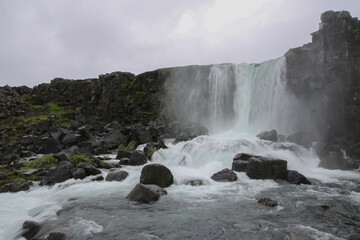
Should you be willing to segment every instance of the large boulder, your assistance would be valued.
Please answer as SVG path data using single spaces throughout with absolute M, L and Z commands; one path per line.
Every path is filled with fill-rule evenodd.
M 138 126 L 134 126 L 131 130 L 130 136 L 132 140 L 138 141 L 139 143 L 144 144 L 150 142 L 154 141 L 153 140 L 152 133 L 151 135 L 150 129 L 149 129 L 142 125 L 136 125 Z
M 87 162 L 82 162 L 78 164 L 77 167 L 85 170 L 87 176 L 102 174 L 100 173 L 102 172 L 91 164 Z
M 129 158 L 131 157 L 131 152 L 125 150 L 119 149 L 117 154 L 116 159 Z
M 220 182 L 230 182 L 237 181 L 237 177 L 236 173 L 231 170 L 227 168 L 224 169 L 212 175 L 211 178 L 212 179 L 215 181 Z
M 122 181 L 128 177 L 129 173 L 123 170 L 117 170 L 109 172 L 105 179 L 107 181 Z
M 132 201 L 136 201 L 142 203 L 149 203 L 153 201 L 157 201 L 160 197 L 160 196 L 168 194 L 166 190 L 156 185 L 147 185 L 139 183 L 135 187 L 128 195 L 126 198 Z
M 14 182 L 15 183 L 10 183 L 0 186 L 0 193 L 9 192 L 13 192 L 26 191 L 30 189 L 30 187 L 33 183 L 30 181 L 22 181 L 18 183 Z
M 255 155 L 252 155 L 244 153 L 237 153 L 233 159 L 232 168 L 231 170 L 239 172 L 245 172 L 248 162 L 249 159 Z
M 132 152 L 129 160 L 129 165 L 136 166 L 140 165 L 144 165 L 147 161 L 147 160 L 146 156 L 144 152 L 140 150 L 136 150 Z
M 298 132 L 297 132 L 288 136 L 287 139 L 287 141 L 295 143 L 308 149 L 312 146 L 312 141 L 308 134 L 306 132 L 300 131 Z
M 275 159 L 264 157 L 253 157 L 248 160 L 248 163 L 246 167 L 246 173 L 250 178 L 255 179 L 282 179 L 286 176 L 287 172 L 287 163 L 285 160 Z
M 278 138 L 278 135 L 276 130 L 274 129 L 270 131 L 264 131 L 258 134 L 257 137 L 261 139 L 270 141 L 275 142 L 277 142 Z
M 295 184 L 307 184 L 311 185 L 311 182 L 303 175 L 296 171 L 292 170 L 288 170 L 286 176 L 285 180 L 290 183 Z
M 49 171 L 43 178 L 40 183 L 40 185 L 54 185 L 52 184 L 63 182 L 71 178 L 72 178 L 72 171 L 74 168 L 73 164 L 69 163 L 71 162 L 63 161 L 54 169 Z
M 140 183 L 145 184 L 154 184 L 159 186 L 163 188 L 166 187 L 170 186 L 174 182 L 172 173 L 171 172 L 166 166 L 159 164 L 151 164 L 144 166 L 141 172 L 140 181 Z
M 46 154 L 57 153 L 61 151 L 62 149 L 62 147 L 58 139 L 48 138 L 50 139 L 45 139 L 39 148 L 37 153 L 42 154 Z

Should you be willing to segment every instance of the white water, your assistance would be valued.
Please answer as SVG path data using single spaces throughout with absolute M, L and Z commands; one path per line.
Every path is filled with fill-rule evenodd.
M 275 129 L 282 134 L 291 134 L 300 130 L 313 130 L 312 121 L 307 107 L 286 89 L 285 57 L 265 62 L 261 64 L 223 64 L 207 66 L 194 66 L 175 69 L 167 81 L 166 89 L 167 95 L 164 101 L 165 107 L 175 119 L 183 121 L 191 121 L 200 123 L 207 127 L 211 133 L 220 133 L 227 130 L 237 131 L 239 133 L 245 133 L 256 134 L 265 130 Z
M 183 211 L 197 210 L 199 206 L 204 219 L 212 212 L 207 210 L 208 203 L 215 207 L 239 202 L 239 210 L 241 213 L 241 203 L 250 204 L 256 203 L 258 195 L 265 191 L 270 190 L 281 193 L 281 186 L 277 182 L 270 180 L 253 180 L 248 178 L 245 173 L 237 173 L 239 181 L 231 183 L 215 183 L 210 177 L 216 172 L 225 168 L 231 168 L 232 160 L 235 154 L 241 152 L 278 158 L 287 160 L 289 169 L 296 170 L 308 177 L 323 183 L 352 184 L 352 180 L 360 180 L 359 174 L 355 172 L 323 169 L 317 167 L 319 160 L 313 152 L 291 143 L 275 143 L 257 139 L 254 134 L 264 130 L 277 129 L 280 133 L 287 134 L 305 127 L 299 123 L 309 118 L 306 110 L 298 100 L 287 92 L 284 79 L 284 57 L 257 65 L 242 64 L 238 65 L 230 64 L 214 65 L 210 67 L 193 67 L 176 69 L 168 84 L 168 107 L 176 111 L 170 112 L 179 120 L 188 120 L 200 122 L 209 128 L 212 133 L 210 136 L 201 136 L 189 141 L 176 144 L 167 141 L 167 148 L 154 153 L 152 161 L 166 165 L 173 173 L 176 183 L 168 188 L 168 195 L 161 198 L 158 204 L 169 204 L 174 201 L 181 205 L 191 203 L 191 207 Z M 62 209 L 65 213 L 75 205 L 89 204 L 96 209 L 109 207 L 101 217 L 90 211 L 86 216 L 78 215 L 75 211 L 68 224 L 62 224 L 59 229 L 75 235 L 72 239 L 86 239 L 109 228 L 107 221 L 116 222 L 124 213 L 136 239 L 162 239 L 155 234 L 142 228 L 132 227 L 137 224 L 131 220 L 137 212 L 159 206 L 155 205 L 135 207 L 124 198 L 139 181 L 142 166 L 136 167 L 124 167 L 130 176 L 122 182 L 93 182 L 88 178 L 84 180 L 70 180 L 50 188 L 36 186 L 25 192 L 0 194 L 0 239 L 22 239 L 19 234 L 24 220 L 34 220 L 40 222 L 52 219 L 58 219 L 57 212 Z M 309 186 L 293 186 L 295 193 L 305 197 L 294 205 L 301 207 L 310 196 L 314 196 L 316 202 L 325 198 L 340 197 L 337 192 L 325 192 L 320 188 Z M 324 237 L 331 240 L 331 234 L 320 232 L 305 221 L 301 221 L 301 225 L 297 224 L 291 227 L 300 229 L 309 236 Z M 205 185 L 197 187 L 185 185 L 188 180 L 202 180 Z M 185 220 L 176 223 L 183 224 L 191 219 L 195 222 L 202 222 L 201 218 L 186 215 Z M 351 191 L 350 200 L 360 205 L 359 194 Z M 173 211 L 158 215 L 154 212 L 150 217 L 157 216 L 156 221 L 160 221 Z M 286 211 L 288 204 L 274 210 L 275 212 Z M 126 205 L 120 208 L 116 202 Z M 254 215 L 254 220 L 262 216 Z M 172 227 L 181 229 L 182 225 Z M 119 226 L 127 223 L 120 221 Z M 108 173 L 103 171 L 104 176 Z

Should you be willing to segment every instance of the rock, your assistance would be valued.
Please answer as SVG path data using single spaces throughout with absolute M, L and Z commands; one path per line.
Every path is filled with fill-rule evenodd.
M 53 153 L 54 154 L 60 152 L 62 149 L 61 145 L 58 139 L 55 139 L 52 138 L 45 140 L 39 148 L 38 152 L 36 153 L 41 154 L 49 154 Z
M 85 170 L 87 176 L 94 175 L 102 174 L 101 173 L 101 171 L 93 166 L 93 165 L 87 162 L 82 162 L 77 165 L 78 168 L 81 168 Z
M 199 179 L 195 179 L 191 180 L 187 181 L 186 180 L 185 185 L 198 186 L 204 185 L 203 181 Z
M 235 173 L 231 170 L 227 168 L 224 169 L 212 175 L 211 178 L 212 179 L 215 181 L 220 182 L 230 182 L 237 181 L 237 177 L 236 173 Z
M 129 165 L 135 166 L 140 165 L 142 165 L 146 163 L 147 161 L 147 159 L 144 152 L 140 150 L 136 150 L 132 152 L 129 160 Z
M 311 139 L 307 133 L 302 131 L 299 131 L 287 137 L 287 141 L 292 142 L 304 147 L 305 148 L 310 149 L 311 145 L 312 147 L 312 143 Z
M 129 165 L 129 159 L 127 158 L 121 158 L 119 161 L 119 165 Z
M 129 158 L 131 157 L 131 152 L 120 149 L 119 149 L 117 154 L 116 159 Z
M 32 238 L 39 232 L 41 227 L 40 223 L 30 220 L 28 220 L 23 223 L 24 234 L 23 232 L 22 236 L 28 240 L 34 239 Z
M 74 167 L 70 162 L 64 161 L 63 161 L 54 169 L 49 171 L 43 178 L 40 183 L 40 185 L 54 185 L 52 184 L 63 182 L 71 178 L 72 178 L 72 171 L 74 168 Z
M 111 129 L 109 133 L 105 134 L 102 139 L 102 144 L 106 146 L 107 149 L 115 149 L 121 144 L 125 144 L 127 141 L 127 137 L 126 137 L 121 133 L 120 129 Z
M 57 153 L 59 154 L 54 154 L 53 156 L 58 162 L 67 161 L 68 161 L 68 158 L 66 154 L 62 153 Z
M 101 175 L 100 175 L 96 177 L 91 179 L 91 181 L 103 181 L 104 179 L 105 178 Z
M 100 162 L 100 168 L 109 169 L 113 168 L 113 165 L 111 163 L 107 162 Z
M 147 185 L 139 183 L 135 187 L 128 195 L 126 198 L 132 201 L 136 201 L 142 203 L 149 203 L 153 201 L 157 201 L 160 197 L 160 196 L 168 194 L 166 190 L 156 185 Z
M 233 161 L 231 170 L 239 172 L 245 172 L 246 170 L 246 169 L 248 162 L 243 160 L 236 160 L 234 161 Z
M 80 134 L 76 134 L 70 133 L 72 134 L 68 134 L 63 137 L 62 144 L 66 147 L 68 147 L 79 144 L 80 142 L 84 140 L 84 139 Z
M 14 192 L 25 191 L 29 190 L 31 185 L 33 185 L 34 184 L 30 181 L 22 181 L 19 183 L 10 183 L 0 186 L 0 193 L 9 192 Z
M 233 159 L 233 161 L 241 160 L 246 161 L 250 159 L 250 158 L 255 156 L 256 155 L 252 155 L 244 153 L 239 153 L 235 155 Z
M 140 181 L 140 183 L 145 184 L 154 184 L 163 188 L 170 186 L 174 182 L 172 173 L 171 172 L 166 166 L 159 164 L 151 164 L 144 166 L 141 172 Z
M 128 177 L 129 173 L 123 170 L 117 170 L 109 172 L 105 179 L 107 181 L 122 181 Z
M 253 157 L 248 160 L 248 163 L 246 169 L 246 173 L 250 178 L 255 179 L 274 179 L 272 180 L 280 179 L 284 179 L 287 173 L 287 162 L 283 160 L 263 157 Z
M 86 171 L 84 169 L 80 168 L 76 168 L 72 169 L 71 173 L 73 178 L 76 179 L 84 179 L 87 175 Z
M 311 185 L 311 182 L 303 175 L 296 171 L 292 170 L 288 170 L 286 176 L 285 180 L 290 183 L 295 184 L 307 184 Z
M 261 198 L 263 199 L 259 199 L 258 202 L 259 203 L 265 205 L 265 206 L 274 207 L 278 206 L 278 202 L 269 198 Z
M 338 150 L 330 151 L 327 156 L 324 156 L 320 158 L 320 162 L 319 167 L 321 167 L 329 169 L 353 170 L 359 168 L 359 161 L 356 161 L 349 157 L 347 157 L 340 149 Z
M 144 144 L 150 142 L 154 141 L 153 140 L 150 130 L 146 128 L 146 127 L 142 125 L 138 125 L 138 126 L 133 127 L 130 134 L 131 139 L 138 141 L 140 144 Z
M 51 232 L 48 237 L 47 240 L 66 240 L 68 239 L 66 234 L 61 232 Z
M 329 210 L 330 208 L 335 207 L 331 204 L 319 204 L 321 205 L 317 205 L 319 206 L 323 209 L 325 210 Z
M 275 142 L 277 142 L 278 138 L 277 131 L 273 129 L 274 130 L 269 131 L 265 131 L 258 134 L 257 137 L 261 139 L 270 141 Z
M 0 170 L 0 180 L 4 180 L 7 179 L 7 174 L 4 172 Z

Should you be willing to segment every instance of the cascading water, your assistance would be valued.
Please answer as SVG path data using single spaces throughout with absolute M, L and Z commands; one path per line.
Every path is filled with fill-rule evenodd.
M 125 200 L 126 196 L 139 181 L 142 166 L 123 166 L 130 176 L 122 182 L 93 182 L 90 177 L 83 180 L 72 180 L 47 188 L 35 185 L 29 192 L 0 194 L 0 239 L 21 239 L 20 229 L 24 220 L 46 221 L 37 237 L 44 238 L 48 232 L 55 231 L 65 232 L 72 239 L 152 239 L 308 239 L 346 239 L 360 230 L 360 194 L 354 190 L 360 183 L 359 173 L 317 168 L 319 160 L 313 152 L 295 144 L 284 142 L 276 143 L 258 139 L 255 134 L 264 130 L 276 129 L 284 135 L 300 130 L 313 130 L 310 114 L 302 103 L 286 90 L 285 67 L 285 59 L 281 58 L 258 64 L 224 64 L 208 66 L 194 66 L 171 69 L 171 74 L 165 84 L 166 95 L 164 99 L 165 106 L 164 113 L 175 120 L 197 122 L 209 128 L 211 134 L 207 136 L 200 136 L 192 140 L 175 144 L 170 140 L 166 141 L 167 149 L 162 149 L 154 153 L 152 162 L 160 163 L 168 167 L 174 175 L 175 183 L 167 189 L 168 195 L 161 197 L 159 201 L 148 205 L 137 204 Z M 237 173 L 238 181 L 229 183 L 219 183 L 211 179 L 212 174 L 224 168 L 231 168 L 232 158 L 240 152 L 274 157 L 287 160 L 289 169 L 293 169 L 302 173 L 312 181 L 313 185 L 294 185 L 267 180 L 255 180 L 248 178 L 245 173 Z M 270 209 L 257 203 L 258 198 L 269 197 L 278 201 L 280 206 Z M 190 180 L 198 180 L 204 184 L 200 186 L 185 185 Z M 327 211 L 321 208 L 319 203 L 335 207 Z M 104 170 L 102 175 L 106 175 L 108 170 Z
M 310 130 L 312 121 L 306 107 L 292 94 L 286 90 L 285 67 L 285 57 L 268 61 L 261 64 L 225 64 L 206 66 L 192 66 L 175 69 L 167 82 L 167 95 L 164 102 L 167 110 L 174 119 L 197 122 L 204 125 L 213 133 L 218 133 L 227 130 L 253 134 L 266 130 L 276 129 L 283 134 L 290 134 L 299 130 Z

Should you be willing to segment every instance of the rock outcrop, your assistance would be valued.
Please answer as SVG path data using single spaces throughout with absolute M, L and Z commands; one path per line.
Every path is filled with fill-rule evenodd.
M 360 24 L 358 18 L 352 18 L 348 11 L 337 12 L 331 11 L 327 11 L 321 15 L 321 23 L 318 31 L 312 33 L 312 42 L 298 48 L 291 49 L 285 54 L 287 62 L 286 68 L 288 83 L 288 87 L 300 98 L 308 103 L 309 110 L 313 115 L 314 127 L 312 130 L 313 138 L 320 141 L 340 146 L 349 153 L 350 157 L 360 158 L 360 154 L 356 151 L 352 151 L 355 145 L 360 143 L 360 69 L 359 65 L 360 61 Z

